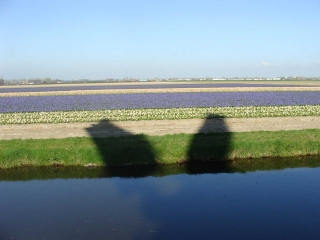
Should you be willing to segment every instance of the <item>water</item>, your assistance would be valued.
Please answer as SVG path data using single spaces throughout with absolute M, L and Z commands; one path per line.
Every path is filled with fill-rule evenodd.
M 98 168 L 94 169 L 74 168 L 39 168 L 4 170 L 0 170 L 0 239 L 167 239 L 320 239 L 320 207 L 319 203 L 320 197 L 319 187 L 320 183 L 320 157 L 311 159 L 285 160 L 272 160 L 252 161 L 215 165 L 204 164 L 192 166 L 180 165 L 162 166 L 149 172 L 147 166 L 131 168 Z

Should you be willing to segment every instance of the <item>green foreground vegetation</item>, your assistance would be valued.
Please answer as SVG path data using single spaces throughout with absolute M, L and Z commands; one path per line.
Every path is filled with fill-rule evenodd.
M 276 131 L 275 132 L 269 131 L 249 132 L 194 134 L 179 134 L 159 136 L 136 135 L 130 136 L 99 138 L 88 138 L 44 139 L 37 140 L 33 139 L 23 140 L 4 140 L 0 141 L 0 168 L 7 168 L 27 166 L 83 166 L 89 164 L 100 166 L 127 165 L 154 164 L 165 164 L 200 161 L 209 162 L 214 161 L 274 157 L 313 156 L 320 155 L 320 129 L 314 129 L 312 130 Z

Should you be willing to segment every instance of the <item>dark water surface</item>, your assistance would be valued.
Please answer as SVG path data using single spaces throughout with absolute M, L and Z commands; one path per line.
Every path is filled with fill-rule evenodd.
M 25 168 L 6 170 L 0 170 L 0 239 L 155 239 L 320 239 L 320 158 L 291 159 L 278 160 L 245 161 L 227 164 L 210 164 L 160 166 L 156 171 L 153 167 L 152 175 L 148 175 L 148 166 L 134 167 L 88 169 L 84 168 Z

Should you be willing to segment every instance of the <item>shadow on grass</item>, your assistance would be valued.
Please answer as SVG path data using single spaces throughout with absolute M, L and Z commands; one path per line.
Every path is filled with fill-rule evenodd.
M 141 175 L 145 176 L 154 172 L 157 163 L 156 159 L 160 157 L 156 153 L 153 147 L 144 135 L 133 135 L 129 130 L 121 129 L 112 122 L 108 121 L 103 121 L 87 129 L 87 130 L 94 142 L 101 156 L 104 165 L 111 166 L 108 171 L 114 169 L 118 165 L 123 166 L 148 164 L 148 167 L 141 167 Z M 204 120 L 203 125 L 199 128 L 198 133 L 194 134 L 185 153 L 186 159 L 186 166 L 189 173 L 198 173 L 202 171 L 199 167 L 202 169 L 200 162 L 216 162 L 211 167 L 217 168 L 221 171 L 225 172 L 230 170 L 228 161 L 224 161 L 227 157 L 229 149 L 231 133 L 228 130 L 223 117 L 211 114 Z M 137 176 L 135 171 L 134 175 Z
M 209 172 L 217 170 L 220 172 L 232 172 L 232 168 L 230 164 L 230 161 L 226 161 L 230 149 L 231 135 L 223 117 L 218 115 L 209 114 L 206 118 L 202 126 L 197 133 L 193 137 L 190 144 L 187 155 L 187 168 L 189 173 L 195 174 L 200 172 L 204 170 L 202 163 L 213 163 L 209 165 L 207 164 L 205 165 L 214 169 L 208 170 Z
M 137 175 L 137 173 L 129 173 L 130 169 L 122 166 L 141 165 L 148 164 L 148 168 L 141 168 L 141 171 L 138 175 L 146 176 L 153 173 L 155 166 L 155 156 L 153 148 L 143 135 L 134 135 L 128 131 L 120 128 L 113 123 L 105 120 L 97 124 L 94 124 L 89 128 L 87 130 L 94 142 L 100 154 L 103 164 L 107 166 L 112 166 L 107 168 L 108 172 L 113 175 L 111 172 L 115 171 L 117 172 L 119 168 L 123 168 L 121 172 L 125 175 Z

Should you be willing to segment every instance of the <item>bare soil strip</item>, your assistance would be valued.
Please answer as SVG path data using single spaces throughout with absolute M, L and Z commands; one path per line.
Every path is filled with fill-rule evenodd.
M 269 131 L 290 130 L 315 129 L 320 129 L 320 116 L 315 117 L 287 117 L 265 118 L 236 118 L 212 119 L 161 120 L 139 121 L 106 122 L 96 123 L 72 123 L 50 124 L 36 124 L 14 125 L 0 125 L 0 140 L 21 139 L 40 139 L 57 138 L 80 137 L 104 137 L 109 136 L 132 135 L 138 134 L 155 135 L 162 136 L 160 135 L 185 133 L 192 134 L 200 132 L 223 132 L 227 131 L 232 132 Z

